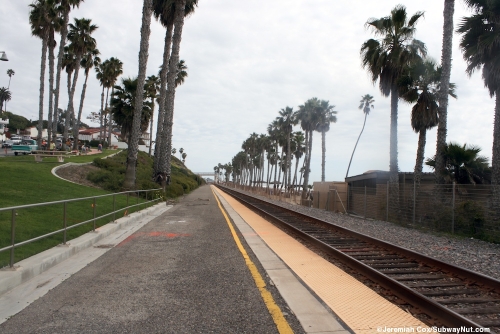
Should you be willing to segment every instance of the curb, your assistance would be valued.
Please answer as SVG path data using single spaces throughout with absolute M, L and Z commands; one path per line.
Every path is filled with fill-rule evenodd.
M 7 267 L 0 270 L 0 296 L 6 293 L 21 284 L 26 282 L 79 252 L 92 246 L 100 240 L 121 229 L 139 221 L 139 223 L 146 223 L 165 212 L 168 208 L 163 201 L 151 207 L 137 212 L 116 220 L 116 223 L 109 223 L 96 229 L 96 232 L 89 232 L 77 238 L 70 240 L 67 245 L 59 245 L 23 260 L 17 263 L 14 268 Z M 152 216 L 149 220 L 146 216 Z

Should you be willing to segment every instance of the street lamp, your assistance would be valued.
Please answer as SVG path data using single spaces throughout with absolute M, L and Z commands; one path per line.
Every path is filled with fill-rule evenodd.
M 6 55 L 5 51 L 0 51 L 0 56 L 1 54 L 0 60 L 4 61 L 8 61 L 7 55 Z

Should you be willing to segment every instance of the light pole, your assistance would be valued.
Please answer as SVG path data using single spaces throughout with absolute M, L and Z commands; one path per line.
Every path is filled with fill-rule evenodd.
M 0 51 L 0 60 L 4 61 L 8 61 L 7 55 L 6 55 L 5 51 Z

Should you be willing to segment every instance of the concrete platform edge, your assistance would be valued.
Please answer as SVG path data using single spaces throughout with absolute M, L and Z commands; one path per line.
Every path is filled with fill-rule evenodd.
M 320 301 L 318 301 L 295 275 L 244 220 L 229 204 L 223 197 L 217 194 L 218 198 L 241 233 L 279 292 L 299 321 L 307 333 L 313 333 L 317 334 L 322 333 L 350 333 Z
M 1 296 L 18 286 L 28 281 L 81 251 L 92 246 L 99 241 L 117 231 L 143 218 L 145 223 L 169 209 L 163 201 L 153 206 L 121 218 L 117 219 L 115 223 L 111 222 L 101 227 L 96 229 L 96 232 L 89 232 L 77 238 L 70 240 L 67 245 L 60 245 L 47 250 L 14 264 L 14 268 L 7 267 L 0 269 L 0 296 Z M 154 217 L 146 220 L 147 216 Z

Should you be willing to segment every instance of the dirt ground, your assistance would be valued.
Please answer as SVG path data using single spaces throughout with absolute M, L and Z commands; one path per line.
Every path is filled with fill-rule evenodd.
M 64 167 L 57 170 L 56 174 L 62 178 L 79 184 L 95 188 L 100 188 L 91 182 L 92 181 L 87 180 L 87 175 L 92 171 L 99 170 L 99 168 L 89 164 L 90 165 L 68 165 Z

